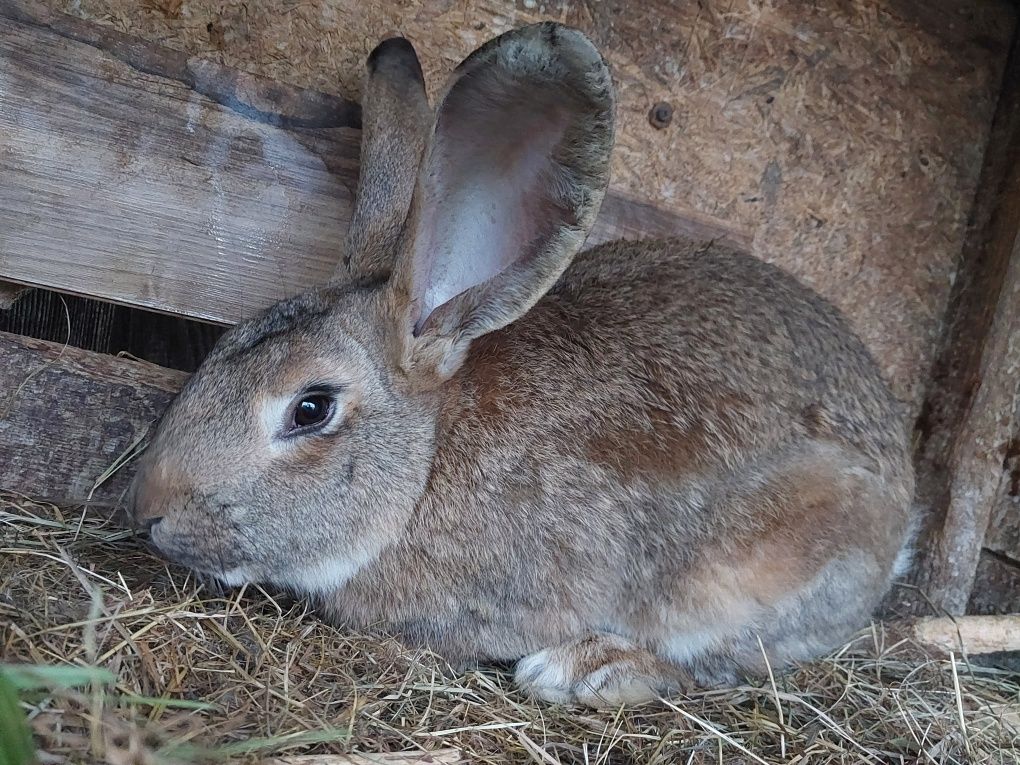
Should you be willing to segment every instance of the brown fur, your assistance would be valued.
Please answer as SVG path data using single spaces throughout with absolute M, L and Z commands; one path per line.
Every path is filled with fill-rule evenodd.
M 775 668 L 815 656 L 863 625 L 890 583 L 896 559 L 908 539 L 913 478 L 902 415 L 864 347 L 832 307 L 778 268 L 716 246 L 677 241 L 608 244 L 573 257 L 605 189 L 611 100 L 604 64 L 578 34 L 552 24 L 523 29 L 484 47 L 461 68 L 483 89 L 493 68 L 498 89 L 571 87 L 576 118 L 559 147 L 521 161 L 556 163 L 536 176 L 551 184 L 538 241 L 523 242 L 518 260 L 420 317 L 423 266 L 412 235 L 426 204 L 413 200 L 389 283 L 375 273 L 292 299 L 228 334 L 168 411 L 138 473 L 135 514 L 153 523 L 153 540 L 171 556 L 231 582 L 265 580 L 311 595 L 329 619 L 356 629 L 382 627 L 458 661 L 517 660 L 521 686 L 548 699 L 597 703 L 639 700 L 690 685 L 727 683 L 764 669 L 763 650 Z M 335 383 L 341 415 L 334 430 L 296 439 L 281 435 L 286 404 L 309 385 Z M 444 193 L 443 167 L 420 174 L 415 198 Z M 489 192 L 484 175 L 474 181 L 480 199 Z

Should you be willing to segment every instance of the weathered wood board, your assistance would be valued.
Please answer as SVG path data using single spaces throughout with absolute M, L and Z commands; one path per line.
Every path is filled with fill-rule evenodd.
M 8 0 L 0 1 L 0 60 L 5 72 L 0 102 L 0 278 L 231 324 L 280 299 L 326 281 L 338 261 L 357 183 L 359 140 L 357 107 L 349 102 L 265 81 L 150 44 L 99 26 Z M 749 235 L 702 214 L 681 217 L 614 194 L 607 203 L 589 243 L 618 238 L 678 234 L 725 239 L 738 246 L 749 247 Z
M 967 238 L 917 432 L 918 446 L 916 453 L 917 503 L 929 513 L 919 543 L 920 552 L 915 581 L 936 607 L 959 615 L 968 605 L 983 545 L 994 553 L 1020 555 L 1020 549 L 1009 550 L 1008 539 L 1015 538 L 1016 525 L 1003 510 L 1017 507 L 1007 496 L 1012 490 L 1011 461 L 1016 448 L 1020 418 L 1020 41 L 1011 54 Z
M 73 504 L 89 501 L 111 507 L 120 501 L 132 473 L 130 463 L 103 482 L 98 481 L 142 438 L 183 383 L 188 375 L 145 363 L 0 332 L 0 489 L 38 498 Z

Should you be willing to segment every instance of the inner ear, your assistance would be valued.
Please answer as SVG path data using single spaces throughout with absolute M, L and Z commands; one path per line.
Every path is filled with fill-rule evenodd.
M 525 91 L 509 78 L 494 78 L 492 73 L 469 73 L 458 80 L 447 96 L 438 115 L 433 142 L 424 173 L 418 232 L 414 242 L 415 327 L 416 335 L 439 307 L 471 287 L 487 282 L 515 263 L 525 265 L 561 226 L 577 224 L 565 199 L 572 184 L 569 171 L 557 162 L 555 155 L 578 107 L 561 88 L 537 86 Z
M 548 21 L 507 32 L 473 52 L 457 69 L 442 96 L 413 197 L 411 213 L 389 293 L 404 368 L 453 371 L 474 339 L 502 328 L 522 317 L 556 283 L 580 247 L 596 216 L 608 183 L 613 131 L 613 93 L 610 73 L 594 45 L 580 32 Z

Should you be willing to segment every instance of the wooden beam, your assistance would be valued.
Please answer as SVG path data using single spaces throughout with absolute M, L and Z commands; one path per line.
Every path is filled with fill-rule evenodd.
M 35 498 L 74 504 L 89 501 L 110 507 L 118 503 L 131 478 L 131 463 L 104 479 L 113 467 L 139 443 L 185 380 L 187 375 L 150 364 L 0 332 L 0 488 Z
M 0 114 L 0 279 L 231 324 L 278 300 L 327 281 L 339 257 L 357 183 L 359 140 L 357 105 L 334 98 L 260 79 L 17 0 L 0 0 L 0 65 L 4 72 L 4 99 Z M 682 217 L 612 193 L 589 241 L 684 234 L 750 248 L 749 232 L 698 213 Z
M 1003 464 L 1009 453 L 1010 437 L 1017 432 L 1016 416 L 1020 394 L 1020 221 L 1020 43 L 1013 44 L 969 230 L 945 321 L 945 329 L 918 424 L 917 473 L 917 500 L 927 513 L 914 580 L 934 606 L 951 614 L 962 614 L 967 606 L 989 520 L 1007 483 Z

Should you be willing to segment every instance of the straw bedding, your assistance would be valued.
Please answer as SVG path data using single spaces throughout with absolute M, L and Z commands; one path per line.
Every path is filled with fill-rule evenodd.
M 1020 762 L 1020 677 L 945 656 L 932 656 L 875 625 L 835 655 L 774 679 L 724 692 L 701 693 L 654 706 L 599 712 L 534 703 L 515 693 L 505 667 L 455 672 L 433 656 L 381 637 L 357 636 L 321 623 L 304 603 L 256 588 L 219 594 L 151 554 L 138 539 L 96 513 L 0 495 L 0 642 L 3 662 L 105 667 L 116 681 L 22 695 L 43 763 L 183 763 L 324 754 L 442 751 L 442 761 L 489 763 L 1008 763 Z

